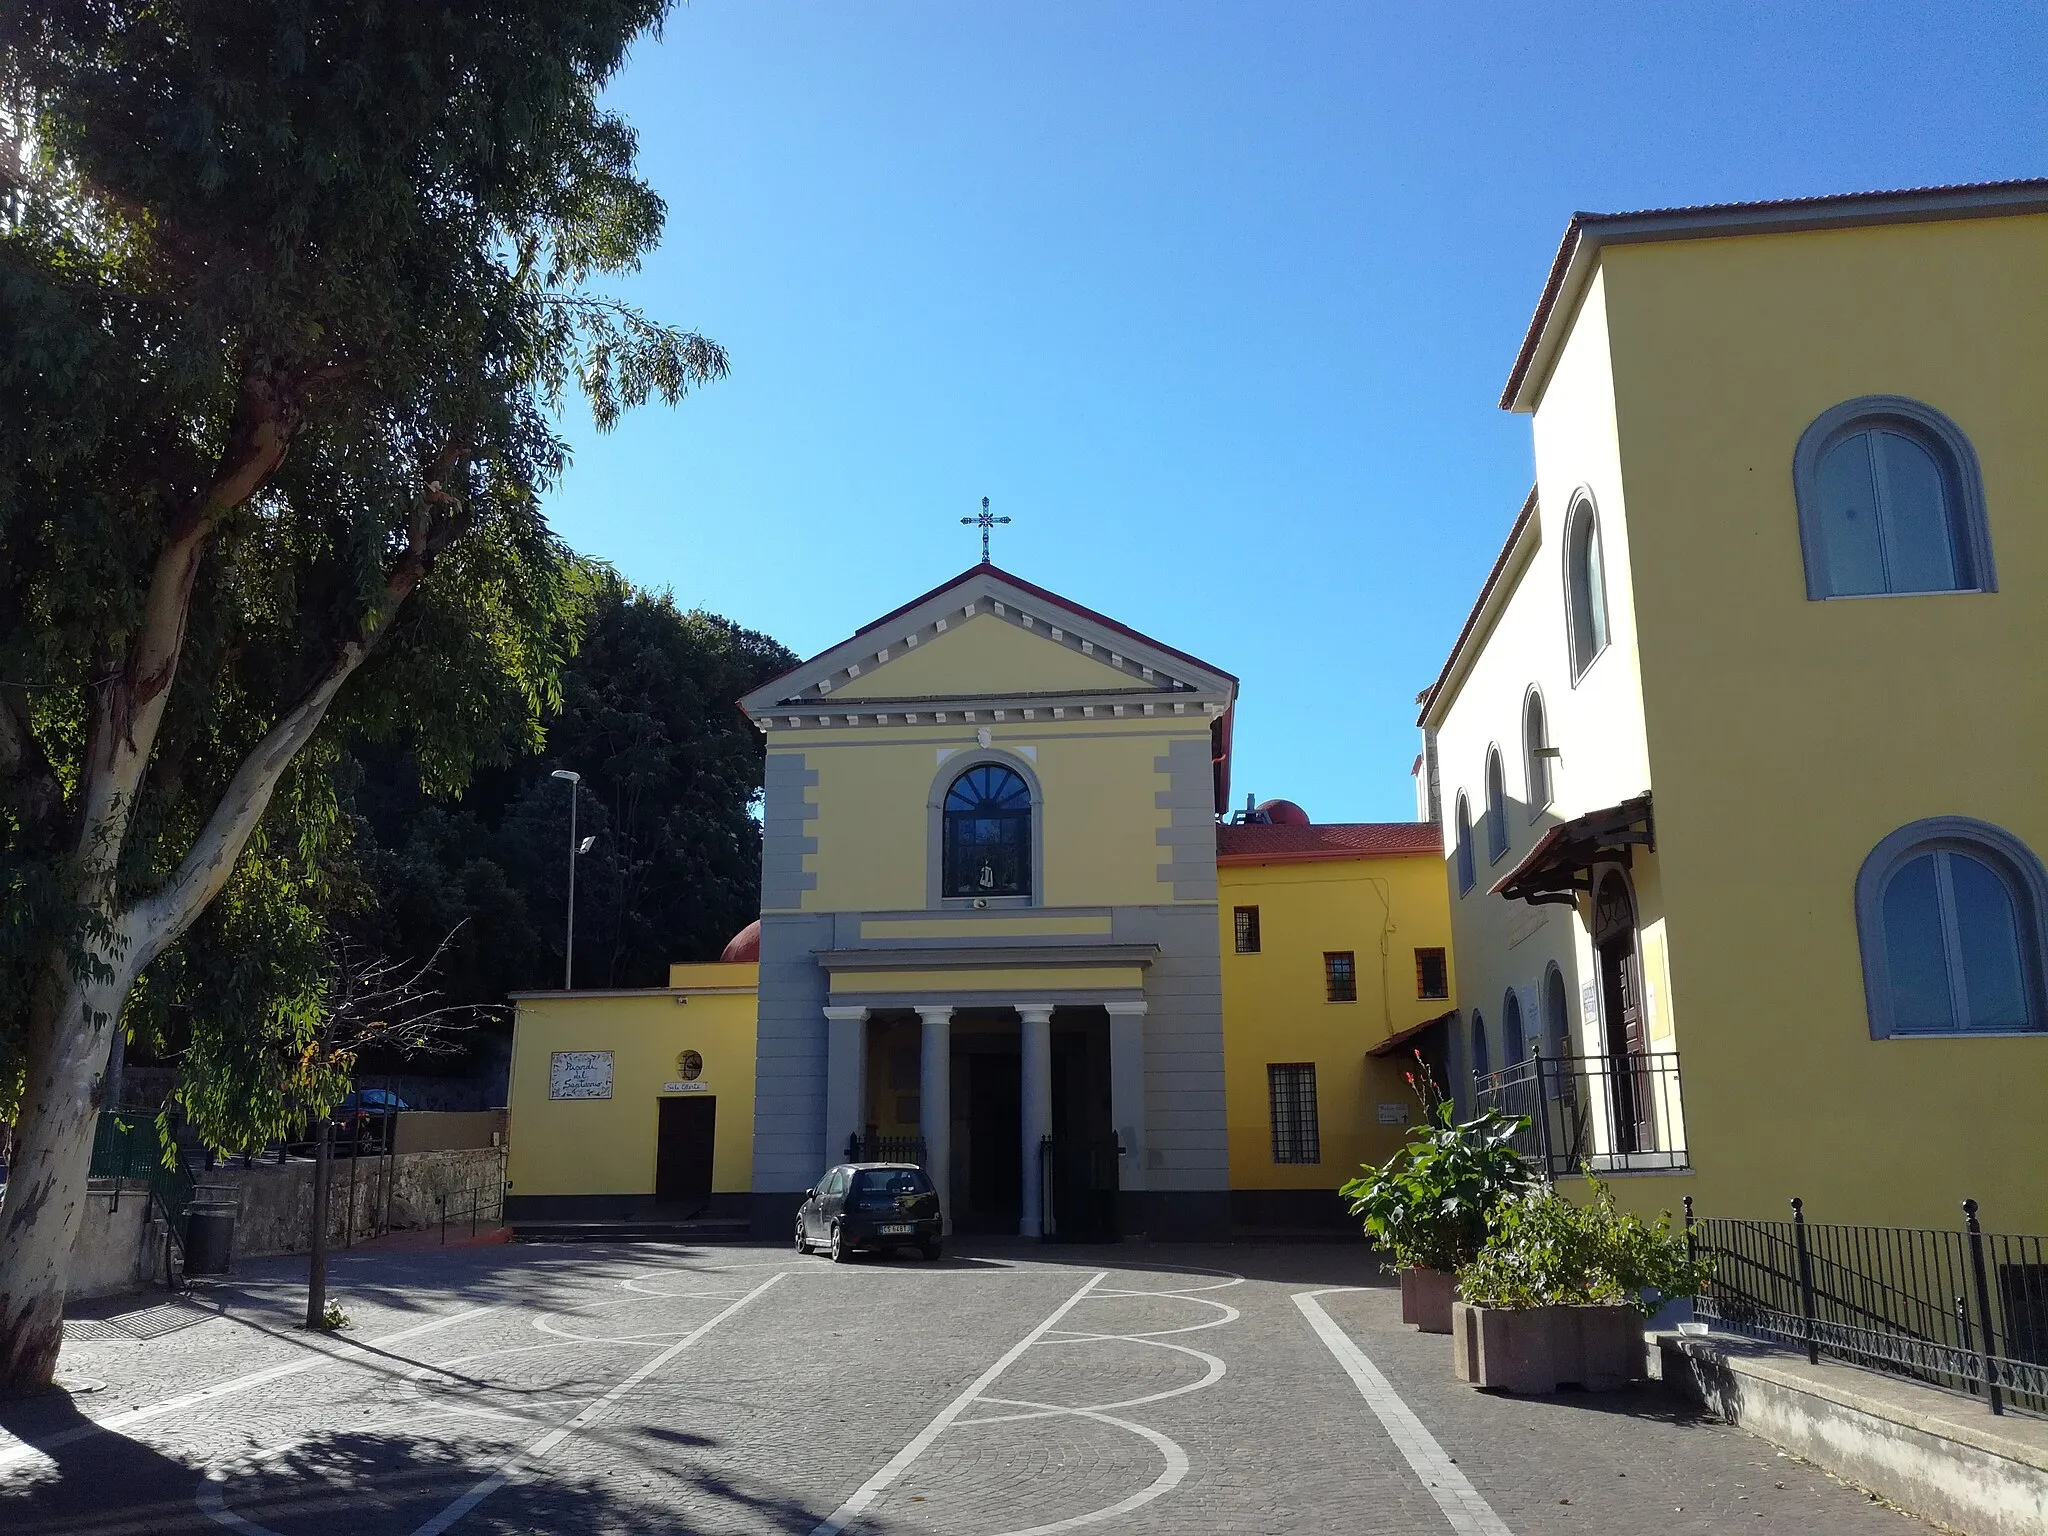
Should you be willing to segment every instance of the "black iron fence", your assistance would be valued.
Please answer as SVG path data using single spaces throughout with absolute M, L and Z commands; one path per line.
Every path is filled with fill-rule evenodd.
M 849 1136 L 845 1154 L 847 1162 L 884 1162 L 907 1163 L 925 1167 L 927 1160 L 926 1142 L 922 1136 L 890 1136 L 853 1134 Z
M 1689 1166 L 1677 1052 L 1628 1052 L 1599 1056 L 1545 1056 L 1539 1047 L 1525 1060 L 1477 1079 L 1477 1107 L 1527 1117 L 1529 1125 L 1516 1142 L 1517 1149 L 1553 1176 L 1571 1175 L 1584 1167 L 1594 1172 L 1676 1170 Z
M 1120 1189 L 1122 1147 L 1114 1135 L 1096 1138 L 1042 1136 L 1039 1149 L 1044 1236 L 1072 1241 L 1107 1241 L 1119 1236 L 1118 1194 Z
M 469 1236 L 475 1237 L 487 1223 L 493 1226 L 502 1224 L 504 1185 L 501 1179 L 462 1190 L 436 1195 L 440 1242 L 446 1244 L 452 1226 L 459 1232 L 466 1223 Z
M 1984 1399 L 1989 1411 L 2048 1415 L 2048 1238 L 1984 1232 L 1975 1200 L 1963 1201 L 1963 1224 L 1951 1230 L 1837 1225 L 1808 1221 L 1801 1200 L 1793 1199 L 1787 1222 L 1694 1217 L 1690 1198 L 1686 1200 L 1688 1241 L 1716 1258 L 1712 1281 L 1695 1305 L 1698 1317 L 1749 1335 L 1803 1349 L 1813 1363 L 1823 1355 Z

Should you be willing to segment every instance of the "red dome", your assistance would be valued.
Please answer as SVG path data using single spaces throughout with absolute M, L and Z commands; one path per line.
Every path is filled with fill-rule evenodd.
M 721 963 L 752 963 L 760 961 L 760 948 L 761 926 L 758 918 L 738 932 L 726 945 L 720 957 Z
M 1256 808 L 1258 812 L 1263 814 L 1269 824 L 1284 826 L 1307 826 L 1311 824 L 1309 816 L 1298 804 L 1284 799 L 1274 799 L 1260 803 Z

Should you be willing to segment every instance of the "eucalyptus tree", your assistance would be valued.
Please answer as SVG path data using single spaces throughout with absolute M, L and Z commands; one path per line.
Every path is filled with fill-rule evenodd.
M 671 403 L 727 366 L 715 343 L 653 322 L 592 286 L 632 267 L 660 235 L 666 208 L 635 170 L 636 136 L 598 97 L 634 40 L 660 25 L 666 0 L 149 0 L 13 0 L 0 10 L 0 860 L 0 1044 L 14 1070 L 16 1148 L 0 1229 L 0 1393 L 49 1381 L 108 1044 L 128 1013 L 177 989 L 176 942 L 207 914 L 271 941 L 279 960 L 235 971 L 227 995 L 255 1022 L 305 1004 L 319 935 L 289 931 L 317 906 L 336 814 L 330 769 L 348 738 L 404 739 L 434 787 L 457 788 L 476 764 L 534 748 L 573 634 L 579 580 L 538 503 L 566 458 L 552 410 L 579 387 L 599 427 L 655 395 Z

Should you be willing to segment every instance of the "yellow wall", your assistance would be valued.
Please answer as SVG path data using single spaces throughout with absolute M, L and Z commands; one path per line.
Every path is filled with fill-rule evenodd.
M 1012 693 L 1057 690 L 1094 690 L 1129 686 L 1136 681 L 1135 669 L 1121 673 L 1110 666 L 1106 655 L 1097 659 L 987 613 L 952 624 L 946 632 L 914 648 L 894 647 L 890 662 L 864 670 L 861 676 L 836 686 L 829 698 L 861 700 L 1003 695 Z
M 1044 796 L 1042 869 L 1038 879 L 1038 905 L 1157 905 L 1175 900 L 1173 884 L 1158 880 L 1157 869 L 1172 856 L 1155 838 L 1172 817 L 1155 802 L 1170 780 L 1154 766 L 1174 738 L 1207 742 L 1205 717 L 1144 719 L 1132 705 L 1131 717 L 1059 724 L 1013 720 L 990 725 L 993 748 L 1016 755 L 1037 776 Z M 820 781 L 807 792 L 819 813 L 806 827 L 819 846 L 804 862 L 818 882 L 802 899 L 805 911 L 900 911 L 926 908 L 930 793 L 943 768 L 938 755 L 977 751 L 976 726 L 955 718 L 945 727 L 846 729 L 776 746 L 798 745 Z
M 1778 1216 L 1797 1193 L 1814 1219 L 1954 1226 L 1963 1196 L 1980 1199 L 1988 1225 L 2048 1231 L 2048 1037 L 1870 1039 L 1852 897 L 1858 867 L 1881 837 L 1919 817 L 1957 813 L 1996 823 L 2048 856 L 2048 516 L 2048 218 L 2036 216 L 1622 247 L 1604 253 L 1605 298 L 1629 521 L 1630 565 L 1656 809 L 1670 1002 L 1677 1019 L 1696 1178 L 1660 1181 L 1665 1205 L 1690 1191 L 1706 1212 Z M 1797 439 L 1818 414 L 1847 398 L 1902 393 L 1948 414 L 1972 441 L 1981 464 L 1999 592 L 1815 602 L 1806 598 L 1790 467 Z
M 751 1187 L 755 1059 L 756 966 L 716 964 L 671 967 L 683 990 L 527 998 L 517 1002 L 511 1076 L 508 1178 L 513 1196 L 653 1194 L 659 1099 L 665 1082 L 679 1080 L 677 1057 L 690 1048 L 703 1056 L 702 1078 L 717 1102 L 713 1189 L 718 1192 L 744 1192 Z M 549 1100 L 550 1054 L 566 1050 L 611 1050 L 615 1055 L 613 1097 L 608 1100 Z
M 1431 855 L 1220 867 L 1219 871 L 1226 1098 L 1232 1189 L 1334 1189 L 1367 1161 L 1382 1162 L 1399 1146 L 1407 1127 L 1378 1125 L 1378 1104 L 1405 1104 L 1412 1124 L 1420 1110 L 1403 1074 L 1414 1065 L 1405 1052 L 1370 1059 L 1369 1047 L 1455 1007 L 1455 1000 L 1416 998 L 1415 948 L 1451 948 L 1441 864 Z M 1307 1061 L 1316 1063 L 1321 1163 L 1277 1164 L 1273 1161 L 1267 1064 Z M 1323 955 L 1345 949 L 1356 956 L 1358 1001 L 1349 1004 L 1326 1001 Z M 1262 952 L 1245 956 L 1235 953 L 1234 908 L 1259 907 Z

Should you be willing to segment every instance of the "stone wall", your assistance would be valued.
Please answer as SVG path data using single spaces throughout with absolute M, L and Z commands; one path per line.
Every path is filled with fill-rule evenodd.
M 146 1184 L 131 1182 L 116 1195 L 112 1185 L 96 1185 L 88 1195 L 84 1214 L 72 1251 L 67 1294 L 75 1300 L 123 1293 L 146 1284 L 161 1265 L 162 1226 L 149 1220 L 150 1198 Z
M 501 1148 L 402 1152 L 390 1158 L 337 1159 L 332 1165 L 333 1191 L 330 1204 L 329 1243 L 337 1247 L 346 1241 L 349 1210 L 353 1202 L 355 1235 L 359 1241 L 386 1225 L 395 1230 L 426 1228 L 440 1221 L 439 1197 L 450 1197 L 451 1212 L 467 1212 L 470 1191 L 481 1190 L 488 1210 L 502 1191 L 504 1153 Z M 233 1186 L 239 1203 L 233 1255 L 237 1258 L 299 1252 L 308 1247 L 311 1223 L 314 1165 L 309 1161 L 244 1169 L 224 1168 L 197 1175 L 200 1186 Z

